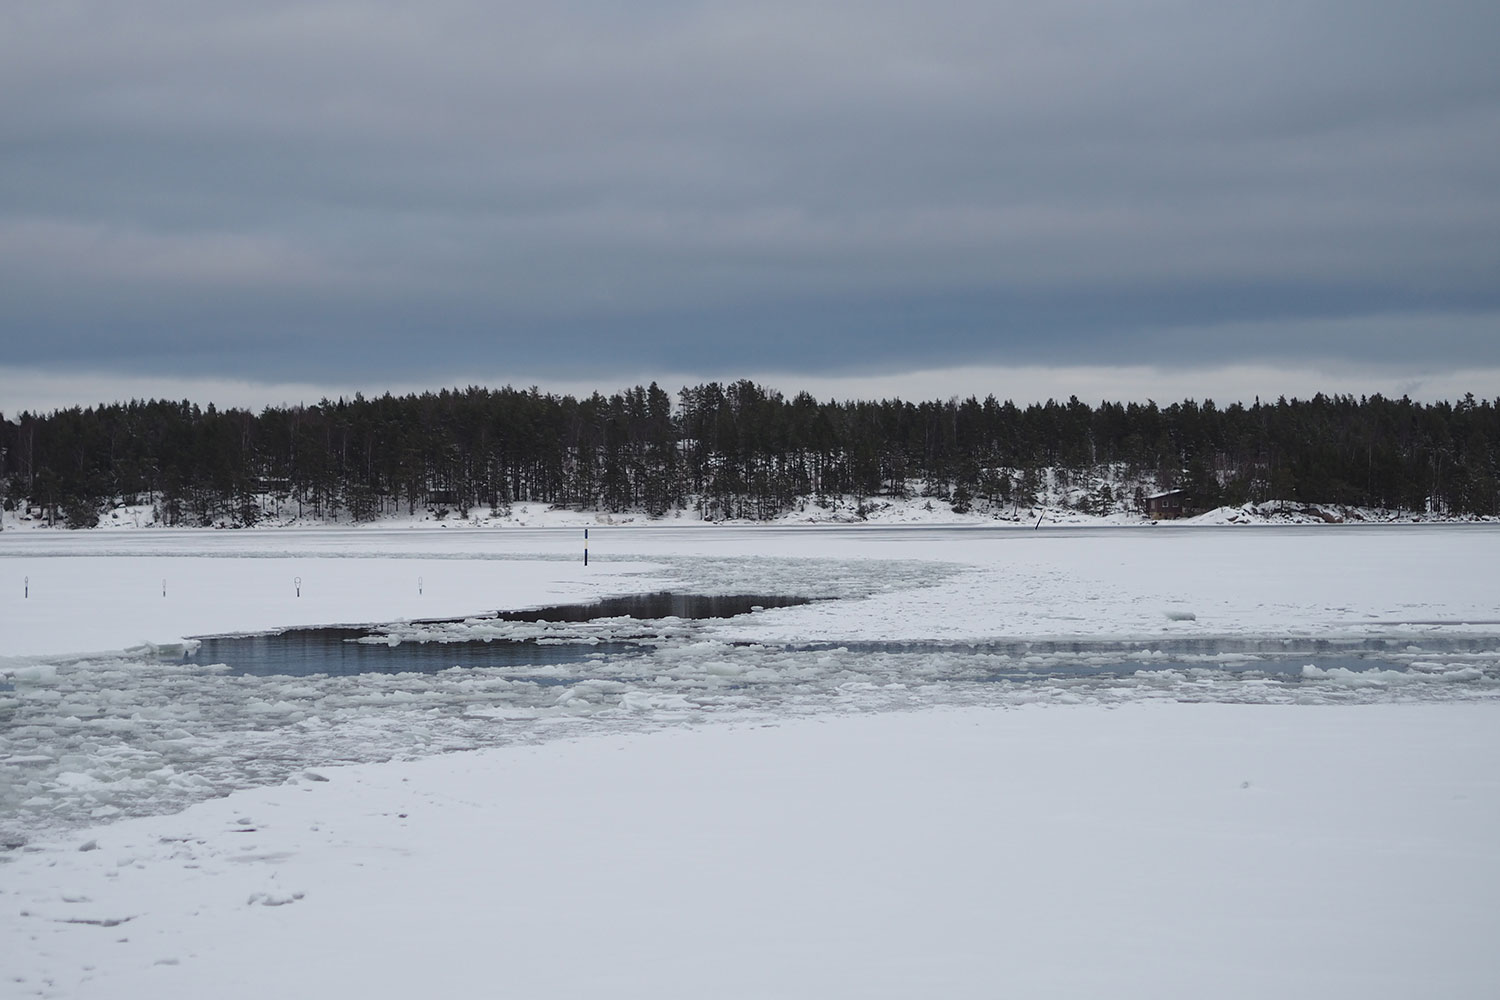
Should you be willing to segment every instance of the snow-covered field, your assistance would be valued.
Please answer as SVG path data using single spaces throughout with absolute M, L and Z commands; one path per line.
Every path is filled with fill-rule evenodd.
M 377 527 L 246 531 L 5 532 L 0 540 L 0 834 L 0 996 L 408 995 L 627 996 L 1493 996 L 1500 993 L 1494 900 L 1500 887 L 1500 622 L 1500 526 L 1182 528 L 593 526 L 586 568 L 580 529 Z M 637 642 L 641 651 L 522 669 L 458 667 L 436 673 L 258 677 L 178 657 L 188 637 L 336 623 L 383 624 L 379 644 L 521 639 L 557 643 Z M 488 612 L 658 591 L 797 595 L 825 600 L 724 620 L 606 620 L 565 626 L 496 621 Z

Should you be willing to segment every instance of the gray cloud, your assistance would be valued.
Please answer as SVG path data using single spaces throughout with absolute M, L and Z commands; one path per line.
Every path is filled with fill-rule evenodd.
M 517 364 L 530 373 L 736 367 L 827 372 L 985 363 L 1217 363 L 1345 359 L 1455 369 L 1500 364 L 1500 77 L 1492 63 L 1500 12 L 1492 3 L 1319 0 L 1232 5 L 1185 3 L 670 3 L 264 3 L 146 0 L 137 3 L 13 4 L 0 11 L 0 330 L 9 364 L 322 380 L 451 372 L 457 357 L 486 372 Z

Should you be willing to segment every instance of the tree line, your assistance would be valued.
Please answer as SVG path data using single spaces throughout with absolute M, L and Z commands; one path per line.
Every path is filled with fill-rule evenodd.
M 266 517 L 371 520 L 398 512 L 504 510 L 521 501 L 657 516 L 692 506 L 707 518 L 769 519 L 799 504 L 925 493 L 962 511 L 1034 504 L 1045 481 L 1084 484 L 1076 503 L 1101 511 L 1140 507 L 1143 487 L 1186 489 L 1199 507 L 1276 499 L 1482 516 L 1500 514 L 1500 400 L 1418 403 L 1411 400 L 1337 395 L 1218 407 L 1211 400 L 1156 404 L 1048 400 L 1023 407 L 991 397 L 925 401 L 823 401 L 742 382 L 684 387 L 674 399 L 656 384 L 582 398 L 521 389 L 480 387 L 249 410 L 153 399 L 0 418 L 0 480 L 7 510 L 27 504 L 74 527 L 94 525 L 104 507 L 116 502 L 152 503 L 165 523 L 250 525 Z

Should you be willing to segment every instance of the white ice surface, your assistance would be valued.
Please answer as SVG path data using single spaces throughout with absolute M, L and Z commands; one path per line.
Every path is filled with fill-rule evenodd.
M 0 655 L 53 654 L 119 649 L 145 642 L 171 642 L 190 635 L 264 631 L 303 625 L 379 623 L 412 618 L 469 615 L 524 605 L 588 601 L 606 593 L 633 589 L 624 577 L 650 567 L 620 562 L 583 566 L 570 560 L 529 560 L 520 564 L 495 558 L 455 558 L 445 553 L 369 557 L 356 551 L 336 559 L 321 555 L 240 554 L 107 556 L 82 555 L 0 558 L 8 591 L 2 601 L 5 636 Z
M 388 759 L 551 738 L 558 725 L 635 729 L 732 716 L 1044 701 L 1110 703 L 1154 699 L 1313 703 L 1486 698 L 1500 690 L 1500 640 L 1456 652 L 1451 637 L 1495 635 L 1491 580 L 1500 530 L 1481 526 L 1405 528 L 1089 530 L 619 528 L 592 532 L 592 565 L 581 565 L 581 531 L 368 529 L 233 532 L 27 533 L 0 539 L 5 648 L 0 665 L 0 841 L 13 844 L 51 828 L 172 809 L 246 785 L 280 781 L 302 766 Z M 794 594 L 837 599 L 710 624 L 650 622 L 650 657 L 601 656 L 569 664 L 350 677 L 255 677 L 176 660 L 171 643 L 195 634 L 464 614 L 667 587 L 700 592 Z M 511 638 L 594 641 L 642 631 L 628 620 L 562 628 L 471 619 L 452 624 L 392 626 L 384 642 Z M 1318 655 L 1271 670 L 1261 659 L 1289 637 L 1355 642 L 1373 635 L 1400 647 L 1378 670 L 1350 673 L 1347 661 Z M 1127 647 L 1068 650 L 1073 641 L 1129 640 Z M 138 645 L 138 652 L 63 656 L 64 651 Z M 1022 676 L 1083 670 L 1066 679 Z
M 127 821 L 17 857 L 0 870 L 0 935 L 7 961 L 0 995 L 102 998 L 416 997 L 891 997 L 1332 998 L 1488 1000 L 1499 992 L 1500 799 L 1494 777 L 1496 704 L 1349 707 L 1195 705 L 939 710 L 593 738 L 380 766 L 361 765 L 201 804 L 175 816 Z
M 301 529 L 253 531 L 28 532 L 0 534 L 0 617 L 6 653 L 39 653 L 112 648 L 194 634 L 310 624 L 460 616 L 487 610 L 654 589 L 672 581 L 731 592 L 786 585 L 822 594 L 864 592 L 858 564 L 872 560 L 937 563 L 963 570 L 937 582 L 920 573 L 883 571 L 885 595 L 871 600 L 768 612 L 731 634 L 757 640 L 968 639 L 1079 635 L 1364 634 L 1371 630 L 1500 632 L 1500 524 L 1225 528 L 1041 529 L 950 527 L 595 527 L 591 532 L 592 565 L 581 566 L 582 532 L 574 529 Z M 22 601 L 23 579 L 30 576 L 32 598 Z M 296 576 L 303 578 L 302 598 L 293 596 Z
M 1500 788 L 1489 773 L 1499 755 L 1500 528 L 1473 526 L 1102 530 L 593 528 L 586 570 L 578 531 L 365 529 L 234 532 L 8 533 L 0 536 L 0 832 L 30 844 L 0 856 L 0 996 L 404 995 L 877 996 L 1495 996 L 1500 983 L 1492 950 Z M 654 622 L 655 653 L 542 668 L 320 678 L 251 677 L 139 654 L 68 653 L 291 625 L 440 618 L 667 588 L 712 593 L 793 593 L 838 599 L 718 623 Z M 1314 655 L 1290 673 L 1256 671 L 1264 647 L 1287 639 L 1352 643 L 1374 637 L 1392 644 L 1388 668 L 1358 671 Z M 474 618 L 455 625 L 392 628 L 397 643 L 472 638 L 502 625 Z M 1049 671 L 1140 661 L 1138 674 L 1044 676 Z

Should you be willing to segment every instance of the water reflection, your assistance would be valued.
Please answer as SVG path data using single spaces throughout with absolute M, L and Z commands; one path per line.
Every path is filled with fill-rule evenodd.
M 351 641 L 370 634 L 366 628 L 319 628 L 292 630 L 278 634 L 206 638 L 191 659 L 202 664 L 228 664 L 235 672 L 260 676 L 303 676 L 320 675 L 343 676 L 367 673 L 433 673 L 454 667 L 507 667 L 546 666 L 579 662 L 603 656 L 638 656 L 649 647 L 631 643 L 562 644 L 506 641 L 458 643 L 405 643 L 395 646 L 367 644 Z
M 561 605 L 529 610 L 500 612 L 497 617 L 504 621 L 586 622 L 604 618 L 627 617 L 647 620 L 671 617 L 696 620 L 729 618 L 765 609 L 797 606 L 811 603 L 810 599 L 804 597 L 773 595 L 725 595 L 709 596 L 662 591 L 607 599 L 587 604 Z

